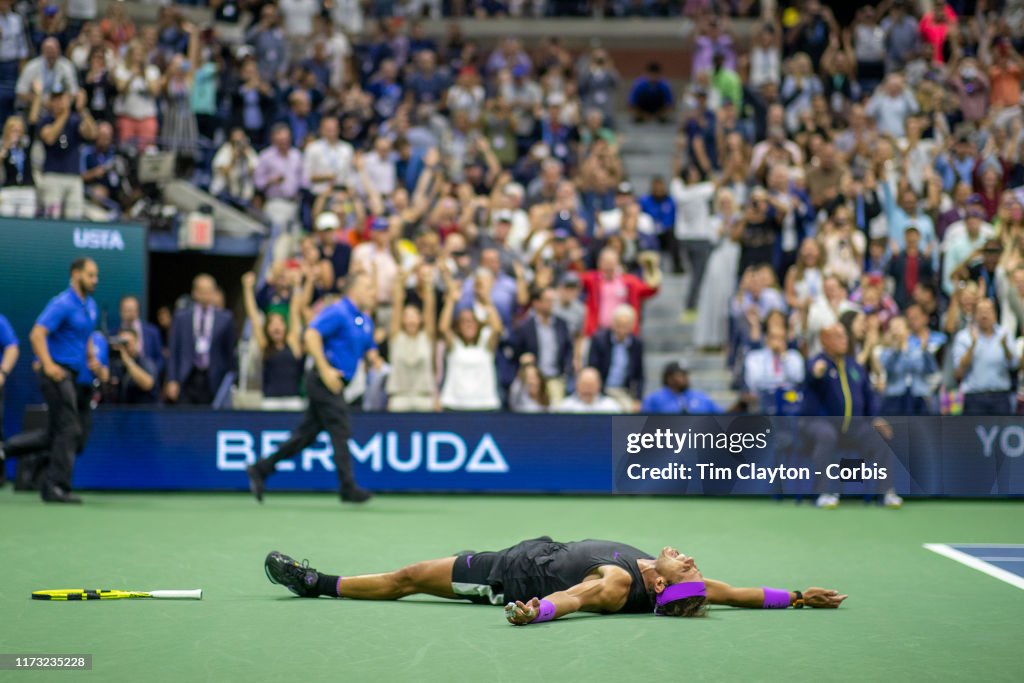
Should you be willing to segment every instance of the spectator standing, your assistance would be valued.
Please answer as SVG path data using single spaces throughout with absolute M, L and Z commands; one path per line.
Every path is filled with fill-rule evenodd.
M 368 273 L 375 279 L 375 289 L 377 297 L 376 322 L 389 330 L 391 315 L 398 312 L 392 310 L 392 303 L 395 281 L 400 279 L 400 268 L 397 256 L 392 221 L 386 218 L 380 217 L 373 219 L 370 228 L 370 240 L 361 243 L 353 249 L 349 273 L 361 271 Z
M 596 270 L 584 273 L 581 278 L 587 311 L 584 328 L 584 335 L 590 338 L 597 330 L 611 327 L 614 311 L 620 304 L 629 304 L 636 313 L 636 332 L 639 328 L 642 302 L 657 293 L 662 278 L 657 262 L 657 255 L 644 259 L 643 279 L 631 274 L 623 273 L 619 255 L 614 249 L 605 248 L 600 252 Z
M 150 360 L 158 372 L 163 370 L 164 363 L 163 346 L 159 330 L 155 325 L 141 319 L 139 299 L 133 295 L 122 296 L 119 306 L 119 330 L 133 330 L 135 334 L 134 350 L 140 354 Z
M 908 88 L 902 75 L 898 74 L 889 74 L 882 85 L 869 100 L 865 112 L 870 118 L 874 119 L 879 133 L 899 138 L 904 136 L 906 118 L 919 111 L 919 106 Z
M 82 89 L 86 92 L 87 104 L 96 121 L 115 123 L 114 105 L 117 95 L 117 87 L 109 67 L 113 57 L 109 56 L 107 48 L 100 43 L 89 48 L 86 66 L 80 73 Z
M 905 249 L 894 255 L 888 265 L 888 275 L 892 278 L 894 285 L 894 298 L 897 304 L 901 309 L 905 309 L 911 302 L 913 292 L 919 282 L 935 283 L 936 277 L 929 252 L 922 253 L 920 249 L 920 231 L 913 225 L 909 225 L 904 232 Z M 938 248 L 933 244 L 932 249 Z
M 123 61 L 114 69 L 114 79 L 119 95 L 116 101 L 114 110 L 117 117 L 118 142 L 123 145 L 130 145 L 140 150 L 157 143 L 159 131 L 157 98 L 160 94 L 163 83 L 159 67 L 148 62 L 143 44 L 136 40 L 127 46 Z
M 303 151 L 305 173 L 312 193 L 315 197 L 328 192 L 333 188 L 349 184 L 352 173 L 352 165 L 354 153 L 352 145 L 339 138 L 339 124 L 337 118 L 329 116 L 321 119 L 319 126 L 319 137 L 309 143 Z
M 298 218 L 298 204 L 300 192 L 304 186 L 305 176 L 301 152 L 293 146 L 290 129 L 284 124 L 276 124 L 271 130 L 271 146 L 265 149 L 259 154 L 254 173 L 254 182 L 256 189 L 263 193 L 266 199 L 265 210 L 271 220 L 285 226 L 289 226 Z
M 36 90 L 40 91 L 45 101 L 52 93 L 55 87 L 59 87 L 73 96 L 77 94 L 79 86 L 74 66 L 71 61 L 61 55 L 61 46 L 56 38 L 47 38 L 42 43 L 39 56 L 32 59 L 25 63 L 17 79 L 15 90 L 18 100 L 23 104 L 30 104 Z M 9 24 L 13 25 L 13 21 L 8 21 L 5 27 Z
M 256 275 L 249 271 L 242 278 L 244 304 L 247 317 L 251 325 L 253 340 L 262 355 L 262 393 L 265 400 L 298 397 L 303 363 L 302 333 L 303 329 L 301 315 L 303 297 L 293 292 L 289 307 L 289 315 L 287 321 L 278 311 L 264 315 L 257 305 L 255 293 Z M 272 403 L 263 407 L 269 408 Z
M 573 338 L 565 321 L 555 315 L 557 295 L 554 289 L 549 287 L 542 290 L 535 297 L 530 315 L 514 329 L 511 341 L 517 367 L 522 364 L 524 356 L 530 357 L 544 380 L 545 394 L 551 403 L 557 404 L 565 397 L 567 380 L 573 369 Z
M 181 168 L 188 168 L 191 160 L 199 158 L 199 137 L 198 120 L 192 108 L 191 98 L 197 71 L 200 67 L 201 43 L 198 27 L 186 21 L 182 28 L 188 33 L 188 47 L 187 56 L 176 54 L 170 60 L 163 82 L 163 123 L 161 129 L 161 142 L 163 147 L 176 152 L 179 160 L 188 160 Z
M 273 4 L 264 4 L 259 10 L 259 18 L 249 29 L 245 36 L 245 42 L 252 47 L 261 80 L 271 83 L 275 82 L 285 74 L 288 57 L 288 47 L 284 32 L 281 28 L 278 7 Z
M 453 284 L 447 290 L 446 301 L 441 314 L 439 333 L 444 340 L 447 348 L 445 377 L 442 386 L 440 400 L 443 409 L 453 411 L 479 410 L 496 412 L 501 405 L 498 393 L 495 353 L 503 330 L 502 320 L 491 300 L 489 288 L 476 288 L 477 295 L 486 315 L 486 322 L 482 323 L 478 320 L 472 308 L 462 308 L 455 317 L 454 313 L 460 294 L 460 289 Z
M 251 145 L 243 128 L 232 128 L 228 138 L 213 157 L 213 178 L 209 189 L 210 193 L 222 201 L 241 209 L 249 207 L 255 195 L 255 170 L 258 163 L 258 155 Z
M 234 367 L 235 338 L 231 314 L 215 307 L 218 294 L 217 282 L 210 275 L 200 274 L 194 278 L 192 285 L 192 303 L 174 315 L 170 336 L 165 395 L 168 401 L 185 405 L 210 405 L 224 378 Z
M 81 154 L 84 141 L 96 139 L 97 125 L 85 104 L 84 93 L 78 93 L 72 107 L 72 96 L 59 84 L 51 92 L 48 108 L 51 113 L 43 115 L 39 122 L 39 137 L 46 151 L 46 159 L 43 165 L 44 176 L 40 184 L 40 199 L 47 216 L 76 220 L 82 218 L 84 207 L 84 187 L 81 175 Z
M 233 92 L 231 109 L 234 125 L 242 128 L 248 137 L 257 148 L 265 147 L 267 140 L 267 130 L 272 121 L 276 104 L 274 91 L 271 82 L 262 77 L 256 60 L 250 57 L 243 61 L 239 70 L 239 82 Z
M 910 329 L 905 318 L 897 317 L 890 322 L 886 340 L 878 353 L 878 363 L 884 372 L 884 383 L 881 415 L 927 415 L 931 413 L 927 400 L 933 392 L 932 384 L 939 370 L 934 357 L 924 345 L 910 343 Z
M 0 215 L 28 218 L 36 217 L 37 209 L 37 193 L 34 180 L 31 158 L 31 146 L 32 140 L 27 131 L 24 119 L 16 114 L 4 120 L 2 138 L 0 142 L 0 160 L 4 173 L 3 185 L 0 191 Z M 32 116 L 37 116 L 40 105 L 40 97 L 35 97 Z
M 1010 403 L 1013 373 L 1017 371 L 1020 361 L 1016 348 L 1016 343 L 996 322 L 996 309 L 991 299 L 983 299 L 977 303 L 973 324 L 959 331 L 953 341 L 953 360 L 956 378 L 960 381 L 960 391 L 964 394 L 964 415 L 1009 415 L 1011 410 Z
M 437 317 L 436 298 L 432 266 L 424 265 L 430 271 L 417 279 L 418 296 L 422 302 L 422 308 L 407 303 L 406 284 L 410 272 L 404 271 L 394 280 L 392 314 L 389 327 L 389 361 L 392 368 L 387 380 L 388 406 L 389 412 L 433 412 L 438 406 L 434 367 Z
M 16 89 L 22 64 L 29 57 L 30 49 L 27 24 L 21 14 L 15 11 L 12 0 L 0 0 L 0 121 L 6 121 L 14 112 L 16 100 Z
M 738 209 L 733 193 L 727 189 L 721 189 L 716 197 L 716 211 L 710 219 L 711 233 L 714 237 L 714 247 L 706 265 L 707 275 L 703 280 L 697 300 L 697 320 L 694 344 L 703 349 L 720 348 L 725 345 L 728 335 L 729 303 L 735 293 L 739 278 L 738 267 L 741 253 L 740 238 L 741 230 Z

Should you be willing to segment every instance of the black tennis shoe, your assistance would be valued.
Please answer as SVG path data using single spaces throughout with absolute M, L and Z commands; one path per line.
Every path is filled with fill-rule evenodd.
M 301 564 L 292 558 L 277 551 L 271 551 L 265 559 L 265 571 L 268 578 L 272 583 L 282 585 L 300 597 L 318 597 L 317 589 L 319 576 L 318 572 L 309 566 L 308 560 L 304 560 Z

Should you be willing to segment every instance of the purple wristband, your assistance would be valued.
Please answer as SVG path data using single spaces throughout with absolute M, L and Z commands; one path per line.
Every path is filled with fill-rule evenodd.
M 784 609 L 790 607 L 790 593 L 786 590 L 766 587 L 762 586 L 764 594 L 763 609 Z
M 540 601 L 538 613 L 536 617 L 529 623 L 539 623 L 553 620 L 555 618 L 556 608 L 554 604 L 548 600 L 544 599 Z

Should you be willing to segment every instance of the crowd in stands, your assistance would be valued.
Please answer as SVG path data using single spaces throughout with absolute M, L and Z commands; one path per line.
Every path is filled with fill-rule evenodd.
M 6 117 L 0 154 L 5 172 L 0 207 L 4 215 L 109 216 L 127 208 L 140 190 L 125 176 L 133 158 L 155 146 L 177 152 L 180 166 L 218 198 L 282 228 L 265 278 L 245 275 L 244 305 L 261 358 L 261 393 L 271 399 L 301 395 L 302 328 L 341 294 L 347 276 L 366 272 L 376 285 L 375 325 L 381 360 L 349 381 L 346 391 L 367 410 L 511 410 L 523 412 L 799 412 L 805 388 L 822 378 L 816 357 L 842 347 L 870 379 L 876 410 L 891 414 L 1006 413 L 1016 392 L 1024 307 L 1024 118 L 1021 107 L 1024 36 L 1019 16 L 1000 3 L 891 0 L 862 7 L 845 27 L 817 0 L 765 9 L 755 2 L 426 2 L 212 1 L 215 24 L 196 27 L 173 6 L 161 7 L 157 25 L 136 26 L 115 1 L 104 16 L 75 16 L 51 0 L 24 7 L 0 0 L 0 111 Z M 692 72 L 685 88 L 674 88 L 654 62 L 629 86 L 601 46 L 571 52 L 556 38 L 529 48 L 512 36 L 486 48 L 451 26 L 442 41 L 427 36 L 419 16 L 584 15 L 596 12 L 611 16 L 684 14 L 693 20 Z M 724 351 L 740 400 L 721 407 L 691 386 L 685 362 L 665 367 L 663 388 L 644 387 L 643 302 L 659 292 L 663 270 L 689 274 L 688 308 L 700 349 Z M 209 403 L 232 360 L 218 358 L 235 340 L 213 282 L 198 279 L 189 309 L 164 312 L 169 350 L 159 362 L 160 395 L 169 402 Z M 632 185 L 623 165 L 618 129 L 623 110 L 670 145 L 675 125 L 675 164 L 643 189 Z M 752 35 L 740 38 L 729 16 L 755 16 Z M 181 350 L 202 336 L 212 358 Z M 209 374 L 204 384 L 190 383 L 194 368 Z

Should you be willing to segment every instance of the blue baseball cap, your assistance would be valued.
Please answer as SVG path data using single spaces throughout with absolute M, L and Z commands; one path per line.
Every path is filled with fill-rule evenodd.
M 377 217 L 372 221 L 371 226 L 371 231 L 385 231 L 390 229 L 390 225 L 389 220 L 385 217 Z

